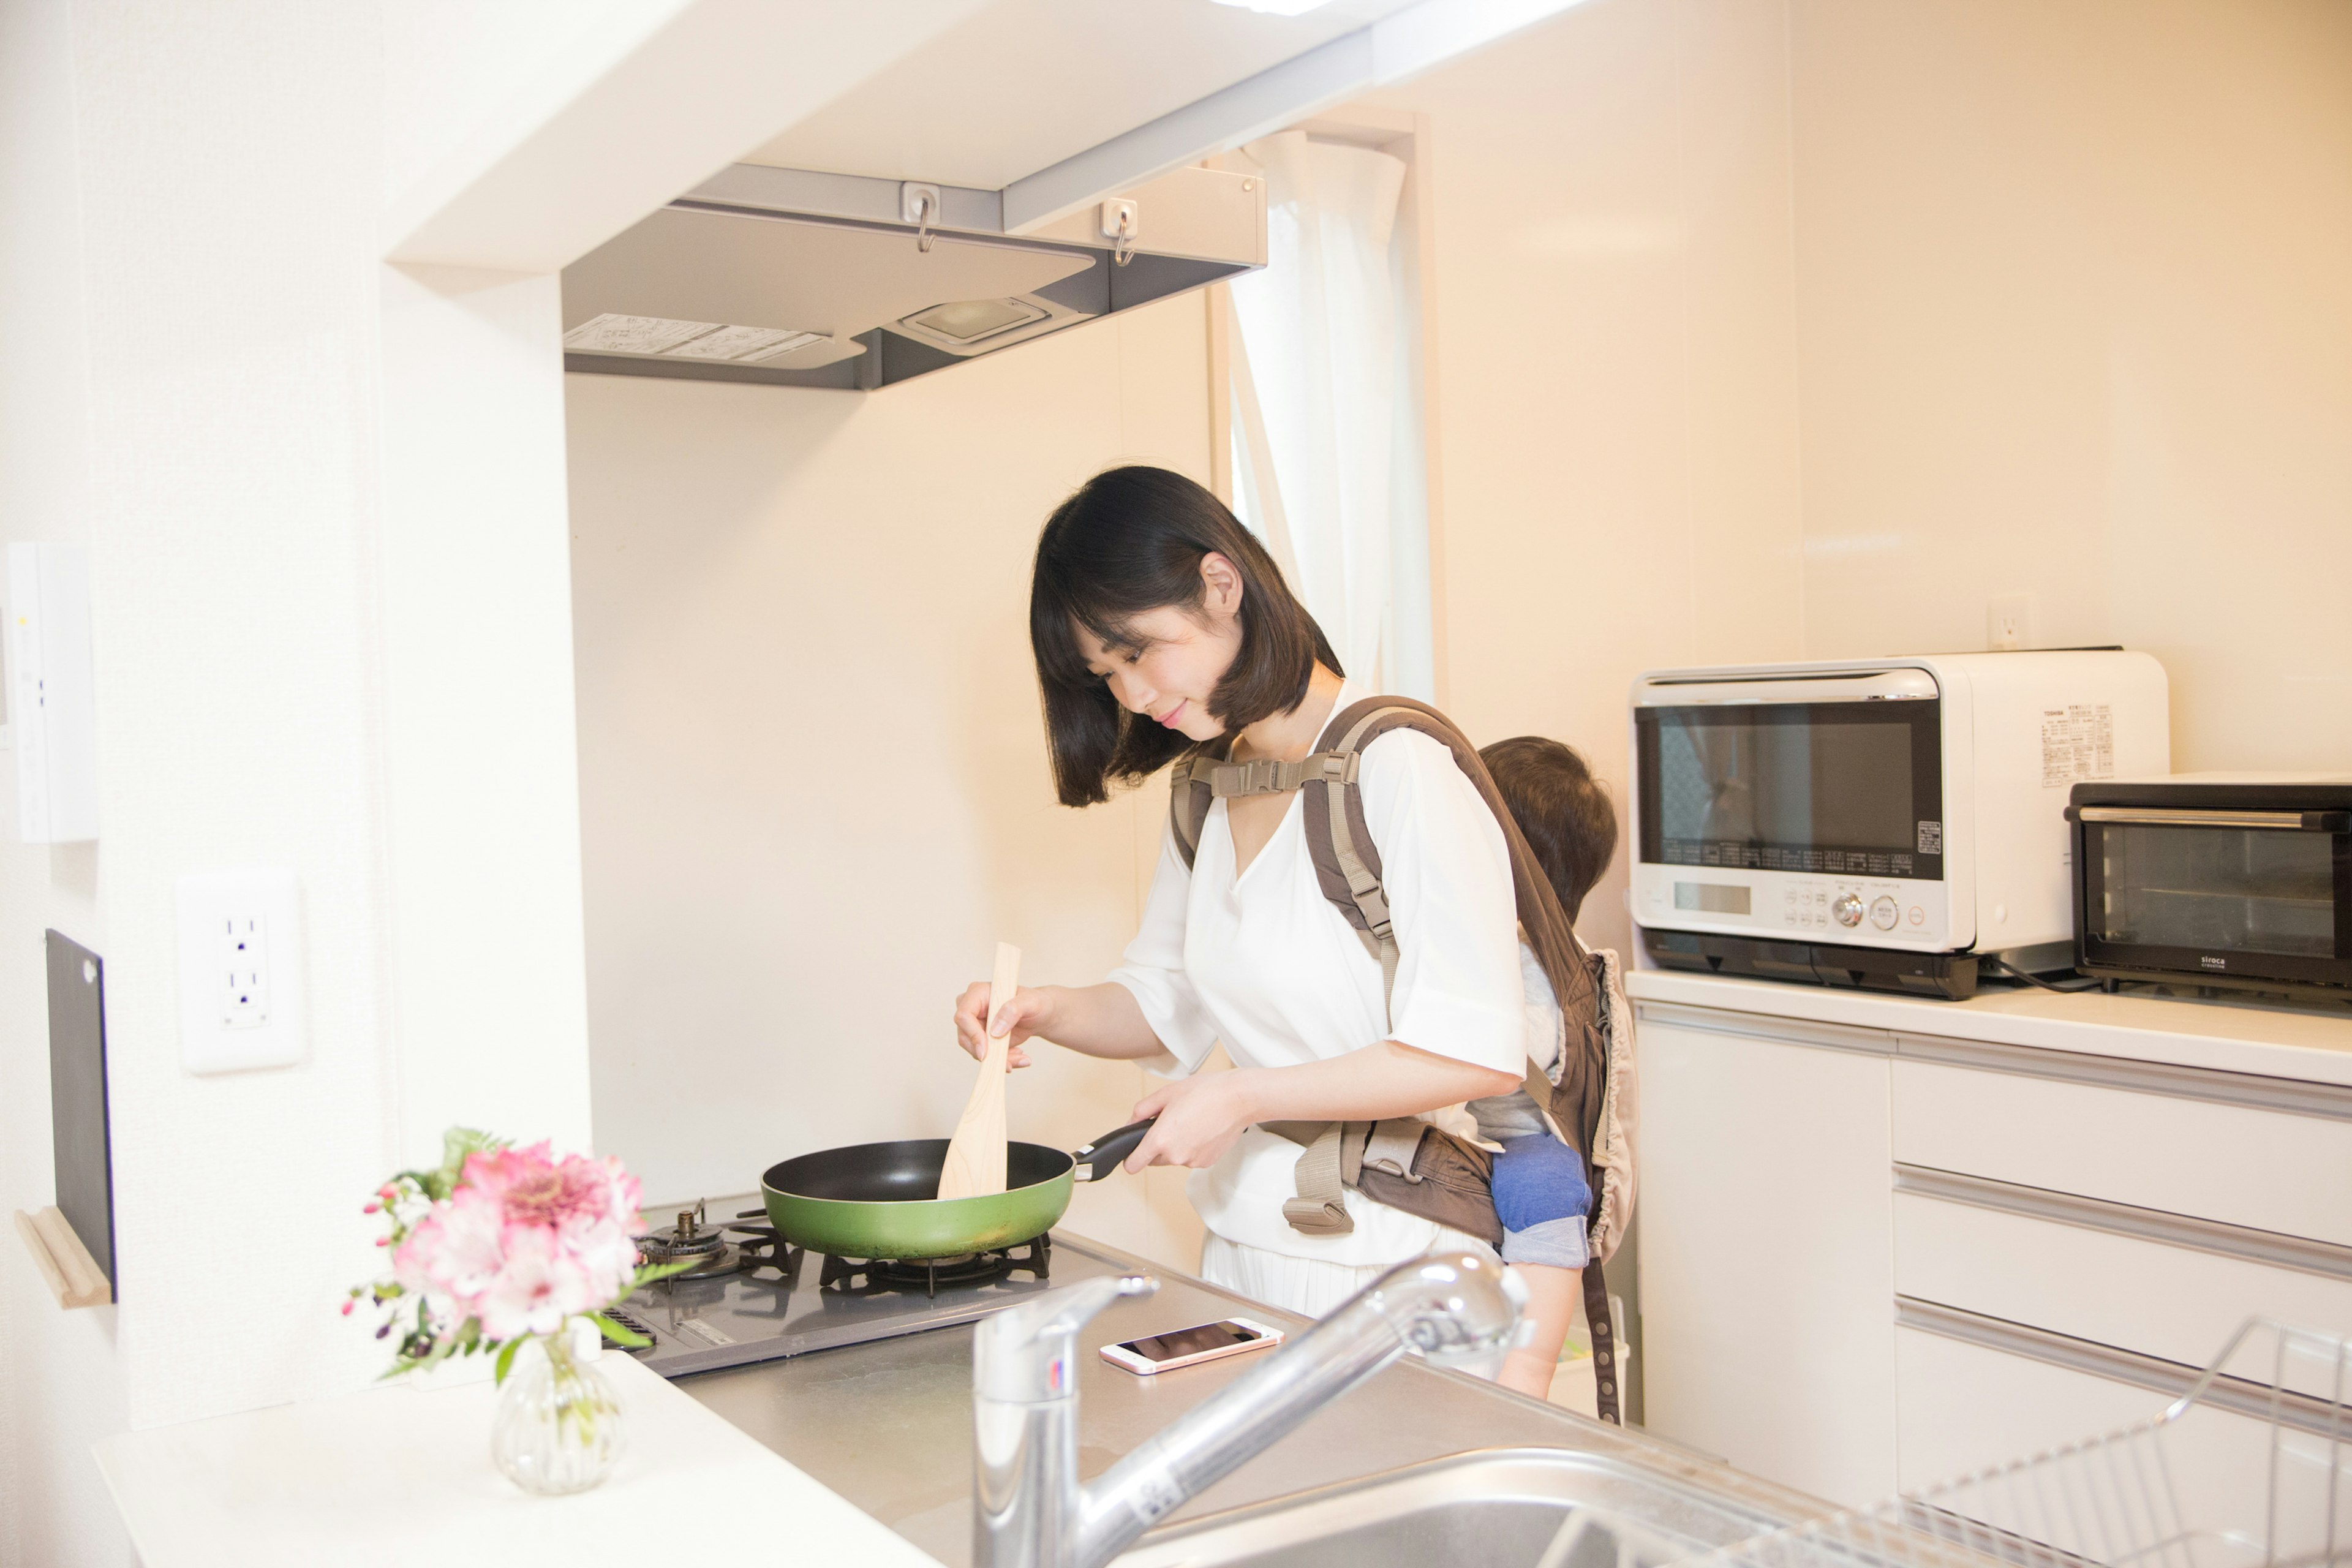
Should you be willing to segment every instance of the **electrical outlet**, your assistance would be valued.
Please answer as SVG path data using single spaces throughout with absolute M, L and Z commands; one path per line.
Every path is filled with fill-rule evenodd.
M 254 869 L 190 875 L 177 883 L 182 1066 L 194 1075 L 291 1065 L 308 1054 L 301 960 L 299 884 L 291 871 Z
M 268 1016 L 268 970 L 266 919 L 256 912 L 225 916 L 222 925 L 222 972 L 225 979 L 220 999 L 223 1026 L 233 1029 L 248 1029 L 266 1026 Z
M 2011 651 L 2032 647 L 2035 639 L 2033 595 L 2021 593 L 1993 597 L 1988 602 L 1987 647 L 1992 651 Z

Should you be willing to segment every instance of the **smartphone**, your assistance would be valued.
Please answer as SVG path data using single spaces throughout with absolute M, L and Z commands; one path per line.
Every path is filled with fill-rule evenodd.
M 1286 1336 L 1281 1329 L 1244 1319 L 1234 1318 L 1102 1347 L 1101 1356 L 1110 1363 L 1135 1373 L 1148 1375 L 1279 1344 Z

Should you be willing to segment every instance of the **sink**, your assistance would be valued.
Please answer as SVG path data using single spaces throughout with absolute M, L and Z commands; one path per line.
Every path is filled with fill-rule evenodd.
M 1475 1451 L 1204 1518 L 1154 1532 L 1113 1562 L 1113 1568 L 1424 1568 L 1435 1563 L 1477 1564 L 1481 1568 L 1534 1568 L 1564 1523 L 1580 1515 L 1591 1531 L 1569 1560 L 1572 1568 L 1642 1568 L 1687 1558 L 1795 1521 L 1614 1458 L 1577 1451 L 1523 1448 Z

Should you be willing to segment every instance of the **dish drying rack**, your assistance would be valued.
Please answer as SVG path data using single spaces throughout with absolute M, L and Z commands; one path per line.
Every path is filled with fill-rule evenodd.
M 2185 1394 L 2151 1420 L 1854 1510 L 1764 1533 L 1695 1558 L 1623 1531 L 1618 1521 L 1567 1522 L 1537 1568 L 1599 1568 L 1612 1556 L 1623 1568 L 2322 1568 L 2352 1561 L 2352 1341 L 2256 1318 L 2243 1325 Z M 1591 1537 L 1596 1530 L 1612 1538 L 1606 1547 Z

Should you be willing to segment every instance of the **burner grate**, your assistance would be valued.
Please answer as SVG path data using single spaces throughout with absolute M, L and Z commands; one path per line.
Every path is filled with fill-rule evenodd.
M 940 1287 L 979 1283 L 1023 1273 L 1041 1281 L 1050 1277 L 1051 1240 L 1046 1234 L 1013 1246 L 931 1259 L 866 1259 L 820 1255 L 819 1289 L 845 1294 L 862 1295 L 906 1292 L 919 1288 L 934 1300 Z M 746 1211 L 726 1226 L 748 1238 L 738 1241 L 742 1270 L 750 1278 L 795 1284 L 806 1250 L 782 1241 L 763 1211 Z
M 824 1258 L 819 1288 L 871 1291 L 923 1289 L 927 1296 L 935 1298 L 940 1287 L 981 1282 L 1024 1272 L 1042 1280 L 1049 1276 L 1050 1241 L 1044 1235 L 1024 1244 L 946 1258 L 906 1260 Z

